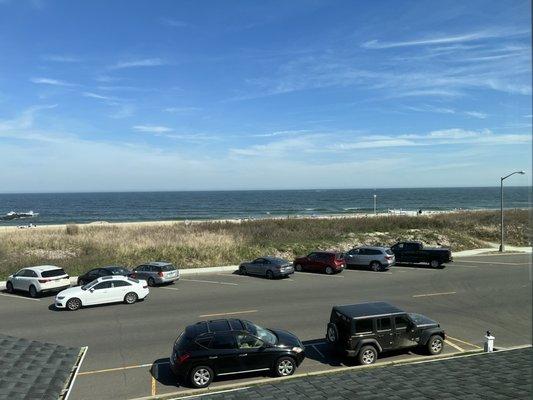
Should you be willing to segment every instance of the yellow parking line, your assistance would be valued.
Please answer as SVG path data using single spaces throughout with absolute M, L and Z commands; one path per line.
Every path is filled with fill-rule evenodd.
M 257 310 L 248 310 L 244 311 L 238 311 L 222 313 L 206 314 L 198 316 L 202 318 L 206 317 L 221 316 L 228 315 L 232 315 L 250 313 L 254 313 L 259 311 Z
M 110 372 L 120 371 L 132 369 L 150 367 L 154 364 L 150 363 L 148 364 L 144 364 L 136 365 L 121 367 L 111 368 L 98 370 L 88 371 L 78 373 L 78 376 L 89 375 Z M 156 364 L 158 365 L 162 365 L 169 364 L 169 362 L 160 362 Z
M 479 346 L 469 342 L 446 335 L 447 337 L 447 339 L 451 339 L 453 340 L 467 345 L 478 349 L 479 349 L 483 348 Z
M 445 342 L 456 349 L 457 350 L 459 350 L 461 352 L 465 352 L 465 350 L 459 346 L 455 344 L 448 340 L 445 341 Z
M 414 295 L 411 297 L 415 298 L 422 297 L 436 296 L 443 295 L 447 295 L 456 294 L 456 292 L 454 291 L 452 292 L 446 292 L 434 293 L 424 294 Z
M 151 380 L 151 395 L 154 396 L 157 394 L 156 380 L 152 375 Z

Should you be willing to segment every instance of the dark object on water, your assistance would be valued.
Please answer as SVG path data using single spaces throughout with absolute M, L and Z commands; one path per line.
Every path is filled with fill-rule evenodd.
M 2 216 L 0 216 L 0 220 L 3 220 L 8 221 L 18 219 L 31 218 L 35 217 L 39 215 L 39 213 L 36 213 L 30 210 L 31 211 L 25 212 L 17 212 L 13 211 L 9 212 Z

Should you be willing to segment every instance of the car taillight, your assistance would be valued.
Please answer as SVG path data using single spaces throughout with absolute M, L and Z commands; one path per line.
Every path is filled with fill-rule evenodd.
M 38 279 L 38 282 L 41 283 L 46 283 L 52 281 L 49 279 Z
M 163 277 L 163 272 L 161 271 L 159 271 L 158 274 L 159 277 Z
M 385 259 L 389 260 L 393 258 L 393 256 L 388 255 L 384 257 L 387 258 Z
M 144 290 L 145 289 L 149 287 L 147 285 L 143 285 Z
M 176 361 L 179 364 L 184 363 L 186 360 L 190 358 L 190 354 L 186 353 L 179 356 Z

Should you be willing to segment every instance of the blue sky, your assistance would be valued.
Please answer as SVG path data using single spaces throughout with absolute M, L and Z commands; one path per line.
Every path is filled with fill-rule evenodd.
M 527 176 L 515 176 L 509 184 L 528 185 L 531 181 L 531 16 L 530 1 L 264 1 L 96 1 L 0 0 L 0 192 L 334 188 L 352 188 L 498 185 L 500 176 L 509 171 L 526 169 Z

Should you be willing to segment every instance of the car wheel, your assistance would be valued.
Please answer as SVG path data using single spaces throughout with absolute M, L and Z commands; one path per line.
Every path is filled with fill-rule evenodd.
M 377 261 L 373 261 L 370 265 L 371 270 L 375 272 L 377 272 L 381 270 L 381 263 Z
M 363 365 L 369 365 L 374 363 L 377 359 L 377 352 L 374 346 L 365 346 L 360 349 L 358 356 L 359 362 L 359 363 Z
M 303 270 L 303 269 L 302 265 L 298 264 L 295 265 L 295 270 L 299 272 L 302 272 Z
M 336 343 L 338 340 L 338 329 L 335 323 L 329 323 L 327 328 L 327 332 L 326 337 L 327 341 L 332 344 Z
M 434 336 L 431 336 L 427 344 L 427 349 L 429 354 L 432 355 L 436 355 L 441 353 L 443 349 L 444 345 L 444 342 L 441 336 L 437 335 L 432 335 Z
M 39 294 L 37 290 L 34 285 L 31 285 L 29 288 L 29 293 L 30 297 L 34 298 L 38 297 Z
M 147 281 L 148 286 L 152 287 L 155 286 L 155 282 L 154 278 L 150 277 Z
M 274 374 L 279 377 L 292 375 L 295 371 L 296 369 L 296 365 L 295 360 L 291 357 L 280 357 L 282 358 L 278 359 L 274 368 Z
M 14 291 L 14 289 L 12 283 L 8 281 L 6 284 L 6 291 L 9 293 L 13 293 Z
M 124 298 L 124 302 L 127 304 L 132 304 L 136 302 L 138 298 L 137 294 L 133 292 L 130 292 L 126 294 Z
M 274 278 L 274 275 L 272 271 L 268 270 L 266 273 L 266 278 L 271 280 L 272 279 Z
M 196 366 L 191 370 L 190 377 L 190 384 L 196 388 L 204 388 L 210 385 L 212 381 L 214 376 L 214 372 L 210 367 L 204 366 Z
M 247 272 L 246 267 L 242 266 L 239 269 L 239 274 L 242 275 L 247 275 Z
M 332 267 L 328 266 L 325 268 L 325 272 L 328 276 L 329 275 L 333 274 L 334 271 Z
M 69 311 L 75 311 L 82 307 L 81 299 L 80 301 L 78 298 L 72 298 L 67 301 L 66 306 Z
M 441 265 L 441 263 L 437 260 L 431 260 L 429 264 L 431 266 L 429 267 L 435 268 L 439 268 Z

